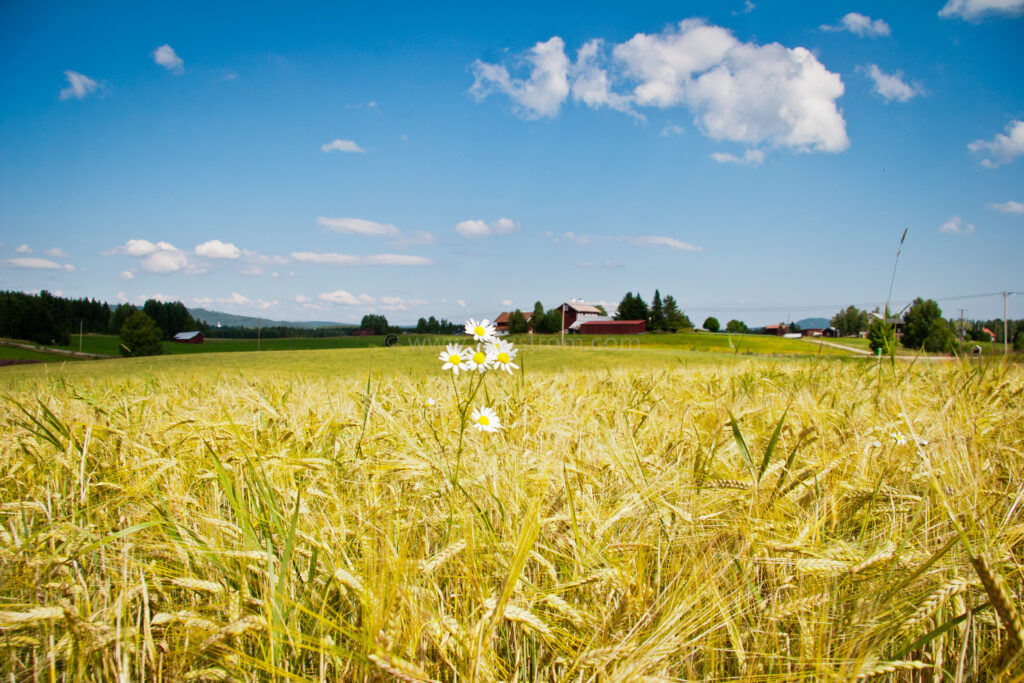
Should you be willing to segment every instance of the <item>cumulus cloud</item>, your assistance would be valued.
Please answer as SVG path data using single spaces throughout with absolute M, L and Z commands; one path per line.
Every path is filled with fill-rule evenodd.
M 365 153 L 364 149 L 354 142 L 350 140 L 336 139 L 334 141 L 322 145 L 321 148 L 322 152 L 326 153 L 334 151 L 356 153 Z
M 981 157 L 981 164 L 988 168 L 995 168 L 1003 164 L 1010 163 L 1016 157 L 1024 153 L 1024 121 L 1014 120 L 1007 125 L 1005 134 L 1001 133 L 996 135 L 992 141 L 976 140 L 968 145 L 969 152 Z
M 164 44 L 155 49 L 151 55 L 155 63 L 177 74 L 184 73 L 184 62 L 170 45 Z
M 68 254 L 63 250 L 59 248 L 52 248 L 45 251 L 44 253 L 49 256 L 55 258 L 68 258 Z
M 291 252 L 291 258 L 296 261 L 306 263 L 311 263 L 327 265 L 341 265 L 346 266 L 359 264 L 359 258 L 353 255 L 334 253 L 310 252 Z
M 135 273 L 130 270 L 125 270 L 118 275 L 118 279 L 125 280 L 131 280 L 135 279 Z
M 356 218 L 335 218 L 317 217 L 317 224 L 336 232 L 348 234 L 357 234 L 367 236 L 373 236 L 396 237 L 400 235 L 400 230 L 392 224 L 384 224 L 368 220 Z
M 242 251 L 232 243 L 225 243 L 219 240 L 214 239 L 195 246 L 195 253 L 200 256 L 216 259 L 237 259 L 242 255 Z
M 868 37 L 875 38 L 890 35 L 891 31 L 890 26 L 882 19 L 873 20 L 868 16 L 855 12 L 849 12 L 835 25 L 824 25 L 819 28 L 825 31 L 848 31 L 860 37 Z
M 939 12 L 939 16 L 945 18 L 958 17 L 970 21 L 977 20 L 989 16 L 1003 15 L 1008 16 L 1018 16 L 1024 13 L 1024 0 L 949 0 Z
M 184 252 L 168 242 L 160 241 L 155 244 L 145 239 L 137 240 L 128 240 L 125 244 L 105 253 L 105 255 L 116 254 L 124 254 L 135 257 L 140 258 L 139 265 L 146 272 L 157 274 L 169 274 L 184 270 L 192 274 L 198 274 L 206 270 L 190 264 L 187 256 Z
M 344 290 L 339 290 L 317 294 L 317 298 L 322 301 L 329 303 L 354 306 L 365 305 L 371 305 L 375 303 L 375 299 L 365 294 L 356 296 Z
M 485 236 L 495 234 L 506 234 L 519 231 L 520 225 L 516 221 L 503 217 L 489 224 L 481 220 L 468 220 L 462 221 L 455 226 L 454 230 L 460 235 L 465 238 L 472 238 Z
M 100 84 L 95 80 L 81 73 L 71 70 L 67 70 L 63 72 L 68 82 L 68 86 L 60 91 L 59 99 L 63 100 L 68 99 L 82 99 L 100 89 Z
M 684 133 L 684 129 L 678 125 L 668 125 L 663 128 L 661 132 L 661 136 L 666 137 L 673 135 L 679 135 Z
M 1008 201 L 1004 203 L 992 203 L 988 205 L 988 208 L 1005 213 L 1018 214 L 1024 214 L 1024 202 Z
M 875 92 L 880 95 L 887 101 L 896 100 L 900 102 L 905 102 L 917 96 L 924 94 L 924 87 L 919 83 L 909 84 L 903 81 L 903 71 L 896 71 L 890 74 L 885 73 L 876 64 L 870 64 L 866 67 L 858 67 L 858 71 L 865 73 L 873 82 Z
M 574 100 L 592 107 L 608 107 L 629 113 L 636 107 L 685 107 L 694 113 L 697 126 L 712 139 L 789 148 L 801 151 L 840 152 L 849 146 L 844 120 L 835 103 L 845 90 L 840 75 L 828 71 L 812 52 L 802 47 L 788 48 L 776 43 L 761 45 L 738 41 L 729 30 L 698 19 L 687 19 L 659 34 L 637 34 L 628 41 L 612 46 L 610 59 L 600 40 L 590 40 L 578 51 L 577 61 L 571 65 L 564 51 L 564 42 L 557 36 L 532 48 L 523 59 L 534 67 L 529 79 L 513 79 L 504 64 L 473 63 L 474 83 L 470 90 L 479 100 L 494 92 L 510 96 L 526 119 L 557 115 L 562 102 L 572 93 Z
M 940 232 L 948 234 L 959 234 L 964 235 L 973 233 L 976 227 L 972 224 L 965 224 L 960 216 L 953 216 L 939 227 Z
M 721 164 L 728 163 L 733 163 L 738 165 L 757 166 L 764 162 L 765 156 L 763 151 L 755 149 L 745 151 L 743 157 L 738 157 L 730 153 L 713 153 L 710 155 L 713 160 Z
M 564 41 L 556 36 L 545 42 L 539 42 L 520 60 L 532 69 L 528 79 L 512 78 L 506 66 L 498 64 L 490 64 L 477 60 L 470 66 L 475 78 L 469 92 L 479 101 L 495 92 L 504 94 L 513 100 L 522 116 L 529 119 L 556 116 L 570 91 L 568 76 L 570 63 L 564 52 Z
M 22 244 L 15 249 L 15 252 L 19 254 L 32 254 L 33 250 L 26 244 Z

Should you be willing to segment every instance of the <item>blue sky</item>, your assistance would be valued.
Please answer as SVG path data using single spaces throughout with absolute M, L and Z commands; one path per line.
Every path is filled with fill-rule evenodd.
M 833 314 L 842 305 L 874 306 L 885 300 L 899 236 L 909 227 L 892 292 L 901 305 L 916 296 L 937 298 L 948 316 L 1001 316 L 1002 297 L 954 298 L 1024 287 L 1024 0 L 951 0 L 947 2 L 738 2 L 678 3 L 339 3 L 305 4 L 3 3 L 0 21 L 0 288 L 136 302 L 157 296 L 217 310 L 281 319 L 355 321 L 372 311 L 404 324 L 430 314 L 455 320 L 576 298 L 615 304 L 626 291 L 672 294 L 697 323 L 709 315 L 757 324 Z M 1010 298 L 1011 317 L 1024 315 L 1024 296 Z

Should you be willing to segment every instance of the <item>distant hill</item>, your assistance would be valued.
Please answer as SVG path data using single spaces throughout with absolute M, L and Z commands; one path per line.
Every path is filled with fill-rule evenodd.
M 807 318 L 797 321 L 796 324 L 802 329 L 823 329 L 830 326 L 830 320 L 825 318 Z
M 213 326 L 256 328 L 258 324 L 263 327 L 281 326 L 305 329 L 328 327 L 356 328 L 356 325 L 329 321 L 284 321 L 253 317 L 236 315 L 199 308 L 189 308 L 189 312 L 193 318 Z

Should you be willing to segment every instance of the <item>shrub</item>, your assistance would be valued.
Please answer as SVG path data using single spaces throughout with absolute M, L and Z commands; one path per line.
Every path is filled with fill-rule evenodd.
M 142 311 L 136 311 L 127 317 L 120 330 L 120 351 L 122 356 L 131 357 L 157 355 L 162 355 L 161 334 L 154 321 Z

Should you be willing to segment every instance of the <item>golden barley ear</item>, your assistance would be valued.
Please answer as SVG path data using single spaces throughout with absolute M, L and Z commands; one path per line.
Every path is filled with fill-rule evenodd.
M 1001 659 L 1005 662 L 1017 654 L 1024 646 L 1024 627 L 1016 603 L 1007 589 L 1001 575 L 997 574 L 991 566 L 985 554 L 980 554 L 972 559 L 972 563 L 1002 623 L 1008 634 L 1008 641 L 1004 649 Z

